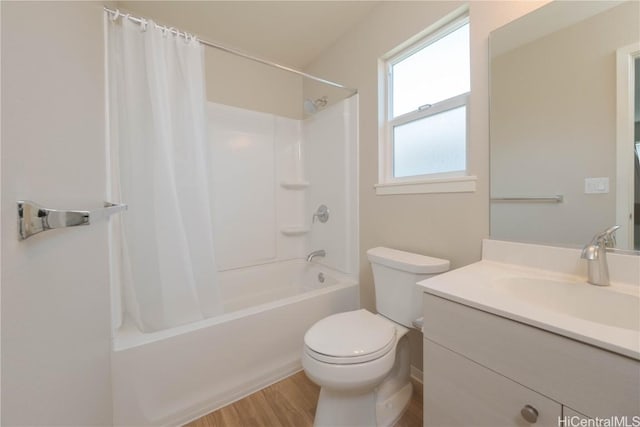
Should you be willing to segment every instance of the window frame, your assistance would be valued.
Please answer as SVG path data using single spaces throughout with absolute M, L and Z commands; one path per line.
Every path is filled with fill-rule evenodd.
M 391 117 L 393 109 L 393 66 L 403 61 L 427 46 L 432 44 L 470 23 L 468 12 L 446 22 L 433 31 L 406 46 L 401 46 L 401 50 L 390 54 L 380 59 L 381 81 L 380 87 L 383 91 L 383 106 L 380 112 L 381 124 L 379 134 L 379 183 L 375 185 L 376 193 L 380 195 L 389 194 L 406 194 L 440 192 L 474 192 L 476 177 L 468 175 L 469 165 L 469 105 L 470 91 L 441 101 L 427 107 L 423 106 L 413 111 L 405 113 L 395 118 Z M 451 110 L 464 106 L 466 110 L 465 148 L 465 170 L 400 177 L 394 177 L 394 128 Z

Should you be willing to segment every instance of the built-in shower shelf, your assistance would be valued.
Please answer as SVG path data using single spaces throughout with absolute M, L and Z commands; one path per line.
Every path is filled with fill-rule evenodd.
M 281 187 L 282 187 L 289 190 L 301 190 L 305 189 L 309 186 L 309 182 L 305 181 L 285 181 L 281 182 Z
M 309 232 L 310 230 L 309 228 L 300 226 L 291 226 L 289 227 L 284 227 L 281 229 L 281 233 L 286 236 L 297 236 L 305 234 Z

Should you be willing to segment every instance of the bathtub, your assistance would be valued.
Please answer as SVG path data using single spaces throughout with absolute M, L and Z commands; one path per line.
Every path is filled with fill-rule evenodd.
M 114 425 L 180 425 L 228 404 L 300 370 L 304 332 L 315 322 L 328 315 L 359 308 L 358 282 L 319 264 L 294 260 L 220 272 L 220 292 L 225 314 L 190 324 L 157 332 L 144 334 L 126 323 L 114 337 L 112 362 Z

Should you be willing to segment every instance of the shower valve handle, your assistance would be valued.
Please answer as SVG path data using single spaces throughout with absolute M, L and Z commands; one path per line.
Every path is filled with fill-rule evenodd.
M 312 219 L 312 223 L 314 223 L 316 219 L 316 218 L 322 223 L 326 223 L 329 219 L 329 210 L 326 205 L 320 205 L 317 209 L 317 210 L 313 215 Z

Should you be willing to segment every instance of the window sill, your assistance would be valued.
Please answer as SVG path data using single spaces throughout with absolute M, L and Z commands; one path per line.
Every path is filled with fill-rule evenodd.
M 376 195 L 418 194 L 437 193 L 475 192 L 477 176 L 463 176 L 461 177 L 456 177 L 432 179 L 419 181 L 403 182 L 398 182 L 379 184 L 375 184 Z

